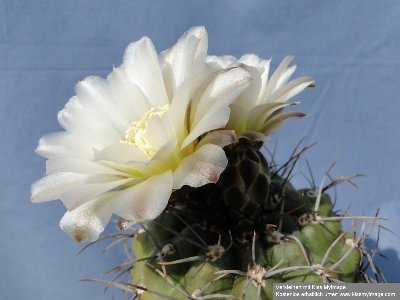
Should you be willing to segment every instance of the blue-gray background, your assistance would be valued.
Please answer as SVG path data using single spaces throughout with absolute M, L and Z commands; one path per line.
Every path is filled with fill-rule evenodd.
M 308 154 L 318 183 L 333 160 L 338 162 L 333 173 L 337 175 L 348 175 L 360 172 L 368 176 L 357 180 L 359 190 L 345 185 L 340 187 L 337 207 L 346 208 L 351 204 L 353 213 L 374 214 L 379 206 L 382 215 L 390 219 L 385 225 L 399 233 L 400 223 L 399 185 L 400 117 L 400 3 L 396 1 L 175 1 L 84 1 L 14 1 L 0 0 L 0 126 L 1 130 L 0 153 L 0 229 L 0 298 L 8 300 L 87 299 L 110 299 L 115 291 L 102 296 L 102 288 L 94 284 L 79 282 L 80 278 L 100 276 L 102 271 L 122 261 L 124 257 L 120 249 L 103 256 L 100 248 L 92 249 L 80 256 L 75 255 L 81 247 L 68 238 L 58 227 L 58 222 L 65 210 L 58 201 L 35 206 L 29 202 L 30 184 L 44 174 L 44 160 L 32 153 L 38 140 L 45 133 L 59 130 L 55 115 L 73 94 L 75 82 L 89 75 L 107 76 L 113 65 L 119 65 L 125 48 L 131 42 L 147 34 L 160 50 L 167 48 L 192 25 L 205 25 L 209 34 L 209 53 L 218 55 L 227 53 L 239 56 L 250 51 L 266 58 L 273 57 L 274 66 L 287 54 L 295 55 L 299 68 L 296 74 L 314 76 L 318 87 L 297 96 L 308 118 L 287 123 L 274 140 L 278 140 L 278 159 L 283 160 L 301 137 L 306 136 L 306 143 L 319 142 Z M 381 237 L 381 250 L 391 259 L 389 263 L 381 262 L 387 270 L 388 280 L 399 283 L 399 237 L 384 232 Z M 294 181 L 299 186 L 306 181 L 298 175 Z M 304 170 L 304 162 L 299 166 Z

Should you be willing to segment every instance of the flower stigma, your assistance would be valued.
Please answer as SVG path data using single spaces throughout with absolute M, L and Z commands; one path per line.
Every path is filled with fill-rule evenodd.
M 165 113 L 169 111 L 169 104 L 162 105 L 164 106 L 153 107 L 146 112 L 141 120 L 137 121 L 133 121 L 131 126 L 126 131 L 124 139 L 119 141 L 122 143 L 136 146 L 139 149 L 149 158 L 153 157 L 157 150 L 150 144 L 148 137 L 147 130 L 148 122 L 153 116 L 162 117 Z

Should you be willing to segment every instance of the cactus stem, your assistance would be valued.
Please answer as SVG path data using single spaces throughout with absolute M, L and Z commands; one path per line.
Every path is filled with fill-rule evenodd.
M 364 236 L 365 224 L 365 222 L 363 222 L 359 235 L 357 239 L 351 247 L 336 263 L 331 266 L 331 269 L 336 269 L 351 253 L 359 244 L 359 243 Z
M 252 281 L 252 279 L 250 278 L 248 279 L 247 279 L 246 283 L 243 287 L 241 293 L 241 297 L 239 298 L 243 299 L 245 297 L 246 293 L 247 290 Z
M 207 244 L 200 236 L 192 227 L 191 225 L 187 223 L 184 219 L 177 214 L 175 210 L 173 213 L 173 215 L 176 217 L 193 233 L 199 240 L 203 245 L 205 247 L 207 247 Z
M 343 233 L 339 235 L 331 245 L 330 245 L 325 253 L 323 258 L 321 262 L 321 265 L 324 266 L 327 260 L 330 253 L 334 247 L 342 238 L 345 234 L 345 232 L 343 232 Z
M 189 243 L 190 243 L 195 246 L 199 247 L 200 249 L 204 249 L 203 245 L 202 245 L 190 238 L 184 236 L 175 230 L 172 229 L 165 226 L 161 223 L 157 221 L 154 222 L 162 228 L 180 238 L 181 238 Z
M 195 299 L 207 299 L 201 297 L 206 290 L 210 287 L 210 285 L 228 275 L 230 274 L 223 274 L 208 282 L 203 288 L 195 290 L 192 294 L 192 297 L 195 297 Z M 223 298 L 230 298 L 228 297 L 234 298 L 233 296 L 229 295 L 224 295 L 225 297 Z M 211 295 L 206 295 L 209 296 Z M 206 297 L 205 295 L 204 297 Z M 215 297 L 215 294 L 214 295 Z
M 296 236 L 292 234 L 289 234 L 285 236 L 293 240 L 297 243 L 301 250 L 303 255 L 306 260 L 308 265 L 310 266 L 311 265 L 305 249 L 301 241 Z
M 190 299 L 190 295 L 178 284 L 175 283 L 174 280 L 167 275 L 166 272 L 162 272 L 162 271 L 156 268 L 153 269 L 157 272 L 157 274 L 160 276 L 169 284 L 174 287 L 177 291 L 186 297 Z

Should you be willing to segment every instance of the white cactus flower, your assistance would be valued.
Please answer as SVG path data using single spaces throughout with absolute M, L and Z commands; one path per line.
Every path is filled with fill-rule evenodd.
M 211 182 L 216 182 L 227 164 L 225 153 L 221 147 L 235 139 L 233 133 L 227 130 L 216 133 L 216 129 L 224 128 L 229 119 L 229 105 L 251 82 L 252 78 L 248 71 L 241 65 L 216 71 L 206 63 L 208 40 L 204 27 L 191 28 L 171 49 L 158 55 L 151 41 L 146 37 L 129 45 L 125 53 L 122 65 L 116 68 L 104 79 L 97 77 L 88 77 L 76 85 L 76 94 L 58 114 L 58 120 L 65 131 L 48 134 L 40 139 L 36 152 L 46 158 L 46 176 L 32 185 L 32 202 L 39 202 L 60 199 L 68 210 L 60 222 L 61 228 L 78 242 L 95 241 L 110 219 L 113 213 L 131 222 L 141 222 L 155 218 L 165 209 L 172 191 L 186 185 L 196 187 Z
M 289 66 L 294 57 L 289 56 L 284 59 L 272 75 L 270 75 L 270 60 L 262 60 L 258 56 L 251 54 L 247 54 L 238 59 L 232 56 L 208 56 L 207 61 L 217 67 L 224 68 L 228 68 L 236 66 L 243 63 L 254 79 L 249 87 L 242 93 L 235 100 L 230 106 L 231 112 L 229 123 L 226 125 L 226 129 L 234 129 L 237 135 L 250 135 L 254 138 L 263 140 L 268 134 L 272 133 L 282 125 L 288 118 L 305 116 L 303 113 L 292 111 L 284 112 L 283 109 L 288 106 L 297 104 L 300 102 L 288 102 L 288 100 L 295 96 L 306 88 L 313 85 L 314 81 L 309 77 L 302 77 L 289 81 L 296 68 L 296 65 Z

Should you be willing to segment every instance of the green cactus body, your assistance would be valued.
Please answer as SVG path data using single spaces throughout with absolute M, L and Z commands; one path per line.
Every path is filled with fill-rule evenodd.
M 211 184 L 198 188 L 186 187 L 172 194 L 168 208 L 156 219 L 145 224 L 133 242 L 133 249 L 137 259 L 131 272 L 132 284 L 138 287 L 138 300 L 157 299 L 223 299 L 230 295 L 232 299 L 272 299 L 273 282 L 299 283 L 350 282 L 361 281 L 360 267 L 363 256 L 354 237 L 342 231 L 340 220 L 323 221 L 319 218 L 335 216 L 329 194 L 321 194 L 318 212 L 314 211 L 318 192 L 309 189 L 297 190 L 286 180 L 277 174 L 275 170 L 269 167 L 259 149 L 260 144 L 242 138 L 240 141 L 224 148 L 230 163 L 216 184 Z

